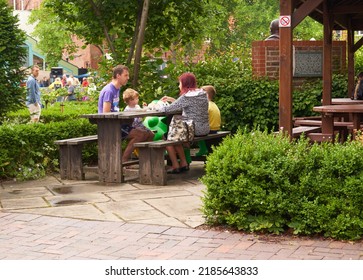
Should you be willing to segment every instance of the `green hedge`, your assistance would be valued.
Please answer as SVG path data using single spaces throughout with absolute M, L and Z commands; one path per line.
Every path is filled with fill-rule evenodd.
M 255 79 L 247 75 L 239 76 L 237 75 L 227 79 L 215 76 L 209 76 L 200 79 L 202 84 L 213 84 L 217 90 L 215 101 L 220 108 L 224 124 L 224 129 L 235 132 L 240 128 L 247 128 L 250 130 L 258 128 L 262 130 L 278 130 L 279 114 L 279 82 L 263 78 Z M 293 117 L 308 116 L 314 115 L 313 108 L 315 106 L 321 105 L 322 93 L 322 83 L 320 80 L 312 79 L 307 81 L 299 88 L 294 89 L 293 94 Z M 332 97 L 347 97 L 347 80 L 345 76 L 339 75 L 334 75 L 332 87 Z
M 57 122 L 75 119 L 75 118 L 79 118 L 80 115 L 85 114 L 97 113 L 97 107 L 91 102 L 81 102 L 76 101 L 72 102 L 63 102 L 63 107 L 61 102 L 57 102 L 53 104 L 48 104 L 47 108 L 43 108 L 41 113 L 40 122 L 43 123 Z M 14 112 L 10 113 L 9 112 L 3 120 L 4 123 L 20 124 L 24 124 L 29 123 L 30 119 L 29 112 L 27 108 Z
M 54 143 L 55 140 L 63 139 L 82 136 L 96 134 L 97 132 L 96 126 L 91 124 L 88 120 L 77 117 L 75 119 L 62 122 L 52 122 L 45 124 L 40 123 L 34 124 L 5 124 L 0 127 L 0 152 L 0 178 L 34 179 L 44 176 L 46 172 L 57 170 L 58 166 L 59 153 L 58 148 Z M 85 161 L 94 161 L 97 154 L 91 146 L 89 149 L 85 149 Z
M 156 74 L 151 77 L 141 77 L 142 81 L 139 89 L 143 101 L 149 102 L 154 99 L 158 99 L 165 95 L 177 97 L 179 92 L 177 80 L 181 73 L 189 71 L 194 73 L 197 78 L 199 87 L 208 84 L 215 86 L 217 93 L 215 100 L 221 112 L 223 123 L 223 129 L 235 132 L 240 128 L 254 129 L 258 127 L 262 130 L 278 130 L 279 112 L 279 81 L 253 77 L 250 68 L 250 63 L 235 59 L 235 54 L 232 55 L 224 53 L 219 56 L 208 57 L 203 61 L 196 63 L 170 63 L 161 73 L 156 73 L 164 79 L 157 78 Z M 293 93 L 293 117 L 306 116 L 310 116 L 314 114 L 312 110 L 313 107 L 321 104 L 322 92 L 322 83 L 321 78 L 307 79 L 301 87 L 295 89 Z M 343 75 L 333 75 L 332 97 L 347 97 L 347 78 Z
M 327 237 L 342 239 L 360 239 L 363 235 L 363 150 L 362 143 L 355 141 L 349 141 L 344 144 L 334 143 L 311 144 L 305 139 L 291 143 L 287 137 L 273 135 L 266 132 L 254 131 L 250 133 L 239 131 L 234 136 L 226 139 L 208 158 L 206 166 L 206 174 L 201 181 L 207 186 L 204 200 L 204 212 L 210 224 L 225 224 L 241 230 L 279 233 L 290 230 L 295 234 L 321 234 Z

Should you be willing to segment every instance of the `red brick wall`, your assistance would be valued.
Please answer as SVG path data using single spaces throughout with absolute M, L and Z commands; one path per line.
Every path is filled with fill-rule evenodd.
M 38 8 L 39 8 L 40 4 L 43 1 L 41 0 L 15 0 L 15 9 L 18 10 L 32 10 Z M 14 8 L 14 0 L 8 0 L 9 6 L 10 6 Z
M 257 77 L 266 76 L 275 79 L 279 79 L 279 41 L 256 41 L 252 43 L 252 67 L 253 75 Z M 332 58 L 333 70 L 334 73 L 341 73 L 346 71 L 346 41 L 334 41 L 333 44 Z M 314 51 L 322 51 L 323 45 L 323 41 L 294 41 L 293 44 L 296 50 L 301 52 L 305 51 L 309 52 Z M 294 78 L 294 82 L 298 84 L 301 83 L 297 80 L 305 79 L 307 78 Z

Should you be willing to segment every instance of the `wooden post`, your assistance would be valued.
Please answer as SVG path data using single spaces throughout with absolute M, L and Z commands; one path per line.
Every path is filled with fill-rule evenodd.
M 328 0 L 324 0 L 323 5 L 323 15 L 324 31 L 323 54 L 323 105 L 331 105 L 332 87 L 332 35 L 333 15 L 329 13 Z M 322 133 L 325 134 L 333 135 L 334 131 L 333 130 L 333 115 L 328 113 L 327 114 L 323 114 L 322 119 Z
M 279 31 L 280 37 L 279 47 L 280 57 L 279 89 L 279 124 L 280 130 L 288 133 L 292 138 L 292 77 L 292 47 L 292 29 L 291 25 L 292 7 L 292 0 L 280 0 L 280 25 Z M 282 27 L 281 22 L 282 21 L 281 17 L 285 17 L 284 24 L 290 17 L 290 26 Z
M 355 52 L 354 51 L 354 32 L 352 29 L 348 29 L 347 32 L 347 39 L 348 67 L 348 88 L 347 97 L 349 97 L 353 96 L 355 78 L 354 67 L 355 62 L 354 57 Z
M 331 105 L 332 80 L 332 27 L 333 15 L 329 13 L 328 1 L 324 0 L 323 5 L 323 15 L 324 31 L 323 54 L 323 105 Z

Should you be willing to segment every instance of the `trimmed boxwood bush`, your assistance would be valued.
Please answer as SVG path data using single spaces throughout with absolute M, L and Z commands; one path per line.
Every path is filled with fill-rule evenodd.
M 57 102 L 53 104 L 48 104 L 47 108 L 43 108 L 41 113 L 40 122 L 43 123 L 57 122 L 75 119 L 76 118 L 83 114 L 90 114 L 97 113 L 97 107 L 93 104 L 89 102 L 82 102 L 75 101 L 71 102 L 63 102 L 63 113 L 62 110 L 62 102 Z M 8 113 L 7 116 L 2 119 L 3 123 L 24 124 L 29 123 L 30 119 L 29 110 L 25 108 L 12 113 Z
M 228 137 L 208 158 L 206 166 L 206 174 L 201 181 L 207 186 L 204 200 L 204 212 L 209 224 L 225 224 L 240 230 L 279 233 L 289 230 L 296 234 L 317 234 L 340 239 L 360 239 L 363 235 L 363 147 L 360 141 L 348 141 L 344 144 L 336 143 L 311 144 L 305 139 L 290 142 L 289 138 L 260 131 L 249 133 L 245 131 L 239 131 L 232 137 Z
M 82 119 L 78 117 L 76 119 L 59 122 L 52 122 L 45 124 L 40 123 L 34 124 L 17 124 L 19 125 L 8 124 L 0 126 L 0 178 L 32 179 L 41 177 L 45 175 L 46 171 L 53 171 L 57 170 L 58 166 L 59 153 L 58 148 L 54 143 L 55 140 L 97 134 L 97 128 L 86 119 Z M 90 146 L 85 149 L 85 162 L 94 161 L 97 159 L 97 150 Z

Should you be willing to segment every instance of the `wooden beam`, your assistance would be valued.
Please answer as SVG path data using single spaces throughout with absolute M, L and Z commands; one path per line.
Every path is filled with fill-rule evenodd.
M 340 26 L 344 29 L 349 29 L 349 27 L 351 20 L 348 16 L 344 15 L 334 15 L 334 23 Z
M 297 9 L 294 12 L 292 16 L 292 28 L 294 28 L 306 17 L 320 5 L 323 1 L 324 0 L 307 0 Z
M 333 7 L 329 10 L 334 14 L 361 14 L 363 10 L 363 4 L 353 4 L 349 5 L 341 5 Z
M 353 19 L 351 24 L 352 28 L 354 31 L 358 31 L 363 30 L 363 24 L 362 20 L 359 20 Z
M 354 32 L 352 29 L 348 29 L 347 32 L 347 43 L 348 63 L 348 86 L 347 97 L 351 97 L 354 89 L 354 75 L 355 77 L 354 70 L 354 46 L 355 48 L 354 41 Z
M 283 132 L 287 132 L 292 138 L 292 129 L 293 125 L 292 118 L 292 63 L 292 27 L 280 27 L 279 31 L 280 37 L 279 43 L 280 61 L 279 84 L 279 127 Z M 280 16 L 289 16 L 291 17 L 293 9 L 292 0 L 280 0 Z
M 353 50 L 354 54 L 361 46 L 362 48 L 363 42 L 363 37 L 361 38 L 354 44 Z

